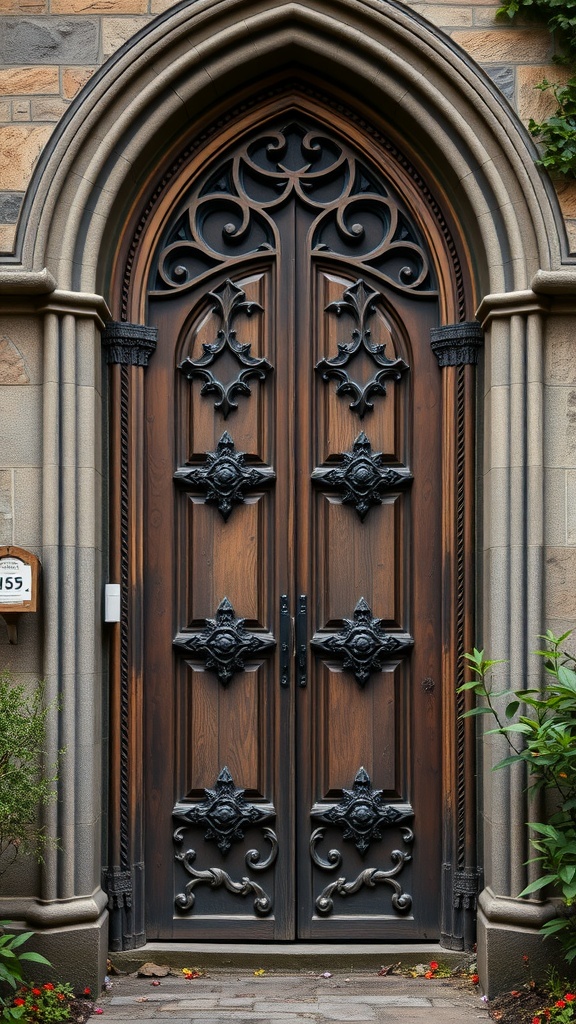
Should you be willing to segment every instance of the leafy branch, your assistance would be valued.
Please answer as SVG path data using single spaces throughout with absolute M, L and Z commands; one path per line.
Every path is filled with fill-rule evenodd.
M 556 102 L 555 112 L 543 121 L 529 120 L 529 131 L 543 146 L 543 156 L 537 163 L 548 170 L 562 175 L 567 178 L 576 178 L 576 0 L 506 0 L 497 11 L 497 17 L 507 17 L 512 20 L 520 14 L 545 25 L 558 41 L 561 53 L 553 59 L 558 64 L 568 69 L 570 76 L 565 84 L 553 83 L 545 80 L 536 87 L 543 92 L 551 92 Z

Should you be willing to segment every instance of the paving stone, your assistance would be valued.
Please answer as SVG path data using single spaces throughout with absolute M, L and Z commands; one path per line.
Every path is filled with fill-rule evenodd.
M 9 17 L 3 18 L 3 30 L 0 36 L 0 62 L 5 64 L 28 65 L 32 64 L 87 63 L 95 62 L 98 57 L 98 18 L 80 17 L 72 18 L 54 18 Z

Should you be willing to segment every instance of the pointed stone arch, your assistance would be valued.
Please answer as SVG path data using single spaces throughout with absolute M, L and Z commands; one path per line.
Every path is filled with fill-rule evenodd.
M 98 732 L 98 712 L 88 725 L 82 717 L 87 706 L 100 707 L 104 639 L 98 623 L 104 534 L 96 509 L 101 505 L 102 464 L 88 458 L 89 472 L 77 473 L 72 484 L 67 469 L 86 470 L 85 451 L 98 451 L 101 438 L 99 333 L 107 320 L 120 318 L 112 287 L 121 240 L 139 197 L 151 192 L 190 133 L 200 136 L 218 115 L 225 119 L 231 96 L 249 96 L 257 80 L 310 68 L 336 92 L 344 68 L 352 106 L 385 122 L 418 167 L 425 167 L 438 195 L 443 196 L 469 253 L 480 319 L 486 330 L 484 381 L 488 397 L 483 420 L 486 487 L 480 521 L 486 538 L 483 592 L 477 597 L 483 638 L 505 655 L 513 637 L 520 638 L 522 653 L 515 672 L 525 681 L 528 678 L 527 639 L 542 629 L 543 431 L 538 416 L 527 415 L 543 399 L 543 333 L 554 295 L 574 289 L 574 272 L 566 253 L 566 238 L 552 187 L 534 166 L 534 145 L 488 79 L 451 40 L 395 0 L 308 0 L 308 2 L 187 1 L 164 13 L 117 52 L 81 92 L 49 140 L 26 194 L 15 253 L 0 263 L 0 286 L 13 308 L 44 323 L 43 544 L 46 606 L 51 609 L 44 640 L 44 674 L 54 694 L 63 690 L 76 711 L 64 721 L 64 745 L 78 752 L 77 767 L 62 783 L 62 804 L 46 824 L 53 835 L 73 826 L 75 804 L 81 793 L 91 825 L 77 838 L 77 853 L 49 854 L 38 900 L 20 911 L 39 929 L 69 926 L 71 952 L 79 922 L 84 927 L 92 957 L 103 961 L 105 906 L 98 863 L 81 861 L 99 834 L 102 779 L 96 751 L 82 762 L 78 726 L 88 735 Z M 484 862 L 489 895 L 483 901 L 484 968 L 490 973 L 490 957 L 503 959 L 489 936 L 522 920 L 529 930 L 539 923 L 542 913 L 513 899 L 521 886 L 520 856 L 487 826 Z M 525 820 L 521 784 L 511 791 L 503 777 L 486 788 L 492 806 L 506 807 L 519 837 Z M 127 879 L 118 878 L 118 889 L 108 895 L 126 906 Z M 473 881 L 461 878 L 460 902 L 473 898 Z M 530 528 L 524 523 L 528 488 L 535 498 Z M 132 922 L 129 942 L 138 943 L 143 937 L 138 921 Z M 83 636 L 82 659 L 66 638 Z M 94 539 L 89 556 L 84 551 L 87 523 Z M 58 598 L 65 580 L 68 600 L 63 605 Z M 90 683 L 78 666 L 91 664 Z M 66 422 L 68 432 L 58 433 L 58 422 Z M 460 404 L 461 417 L 473 415 Z

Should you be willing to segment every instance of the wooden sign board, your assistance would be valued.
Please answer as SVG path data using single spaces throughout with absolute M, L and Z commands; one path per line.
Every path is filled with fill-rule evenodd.
M 40 562 L 34 554 L 16 546 L 0 546 L 0 616 L 11 613 L 36 612 L 38 603 Z

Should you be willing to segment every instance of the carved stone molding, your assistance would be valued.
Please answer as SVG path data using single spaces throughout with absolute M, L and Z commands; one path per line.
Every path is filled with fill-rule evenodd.
M 477 908 L 477 903 L 480 886 L 480 872 L 477 868 L 470 870 L 455 871 L 453 882 L 453 903 L 454 909 L 470 910 L 475 911 Z
M 204 661 L 206 668 L 215 672 L 220 682 L 225 686 L 229 683 L 234 673 L 244 670 L 246 659 L 262 656 L 276 645 L 276 639 L 269 633 L 253 633 L 244 628 L 244 619 L 236 618 L 234 609 L 225 596 L 218 607 L 215 619 L 205 619 L 206 627 L 201 633 L 180 633 L 173 639 L 173 645 L 185 653 L 194 655 Z
M 371 443 L 365 433 L 361 432 L 355 440 L 351 451 L 341 453 L 342 464 L 334 468 L 324 467 L 315 469 L 312 474 L 312 480 L 325 489 L 343 492 L 343 504 L 351 504 L 363 522 L 371 507 L 382 503 L 382 493 L 407 485 L 412 479 L 412 474 L 404 467 L 397 468 L 385 465 L 382 453 L 373 452 Z
M 224 767 L 219 773 L 214 789 L 205 789 L 206 800 L 197 804 L 182 803 L 175 804 L 172 814 L 174 818 L 186 824 L 176 829 L 173 837 L 175 842 L 182 842 L 185 825 L 204 825 L 208 828 L 204 836 L 206 841 L 214 840 L 223 855 L 228 852 L 233 842 L 241 842 L 244 838 L 244 829 L 275 817 L 275 811 L 272 805 L 252 805 L 244 799 L 244 790 L 236 787 L 228 768 Z M 249 851 L 251 865 L 255 866 L 259 860 L 258 851 Z
M 138 324 L 111 321 L 107 323 L 102 335 L 102 344 L 106 354 L 106 360 L 108 364 L 118 364 L 140 366 L 146 367 L 157 345 L 157 328 Z
M 411 808 L 397 808 L 385 802 L 381 790 L 373 790 L 369 775 L 362 766 L 357 773 L 351 790 L 343 789 L 343 796 L 339 802 L 328 807 L 324 805 L 316 805 L 312 808 L 311 817 L 327 824 L 335 825 L 343 830 L 343 838 L 352 840 L 361 854 L 364 855 L 373 841 L 382 839 L 382 828 L 396 825 L 414 815 Z M 331 851 L 328 857 L 329 863 L 336 863 L 331 855 L 336 851 Z
M 132 884 L 132 872 L 128 870 L 113 869 L 108 871 L 105 878 L 105 890 L 108 896 L 108 906 L 109 910 L 113 910 L 123 907 L 130 909 L 132 906 L 133 889 Z
M 369 679 L 370 674 L 381 670 L 385 661 L 411 649 L 414 644 L 413 638 L 406 633 L 388 634 L 382 627 L 382 619 L 372 618 L 372 612 L 364 598 L 360 598 L 355 608 L 353 620 L 344 619 L 344 628 L 336 634 L 315 633 L 311 642 L 312 647 L 323 655 L 329 655 L 343 662 L 343 668 L 351 670 L 359 684 L 363 687 Z
M 440 367 L 465 365 L 467 364 L 476 365 L 478 361 L 478 353 L 483 344 L 483 331 L 481 325 L 475 321 L 450 324 L 431 329 L 431 347 L 437 358 Z
M 270 467 L 245 466 L 245 453 L 235 451 L 235 444 L 229 433 L 225 431 L 219 441 L 215 452 L 206 452 L 206 464 L 202 466 L 180 467 L 174 475 L 176 481 L 206 493 L 206 503 L 216 505 L 225 522 L 227 521 L 235 505 L 244 503 L 246 493 L 270 483 L 275 479 L 275 471 Z

